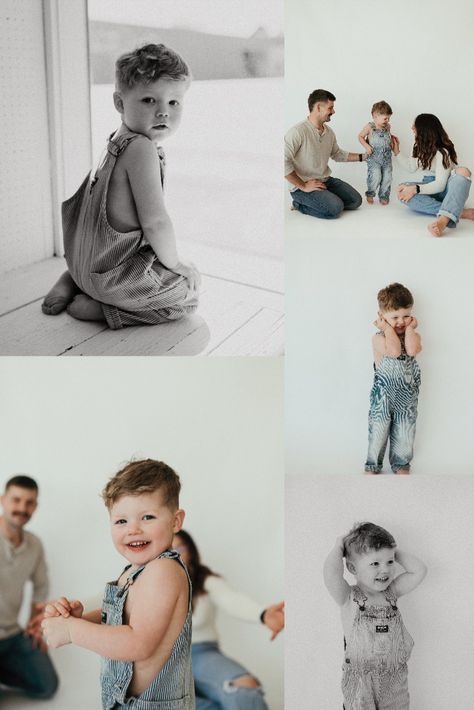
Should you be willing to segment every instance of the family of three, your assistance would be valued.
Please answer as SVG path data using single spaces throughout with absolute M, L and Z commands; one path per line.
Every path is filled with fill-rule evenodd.
M 338 145 L 335 134 L 327 125 L 335 111 L 335 95 L 328 91 L 318 88 L 308 96 L 309 115 L 305 120 L 292 127 L 285 135 L 285 177 L 291 185 L 293 208 L 305 214 L 324 219 L 335 219 L 345 210 L 356 210 L 362 203 L 362 197 L 352 186 L 342 180 L 332 177 L 328 163 L 330 158 L 337 162 L 367 162 L 367 201 L 371 205 L 377 192 L 382 205 L 388 205 L 391 183 L 392 152 L 400 168 L 416 173 L 414 181 L 400 184 L 397 191 L 398 198 L 412 210 L 436 217 L 427 227 L 433 236 L 441 237 L 447 227 L 455 227 L 460 218 L 474 220 L 474 209 L 465 207 L 471 184 L 471 173 L 469 169 L 459 165 L 456 150 L 438 118 L 432 114 L 424 113 L 417 116 L 413 122 L 414 144 L 411 158 L 400 153 L 400 141 L 391 133 L 389 120 L 393 111 L 386 101 L 376 102 L 372 108 L 372 120 L 359 132 L 359 140 L 366 152 L 354 153 L 343 150 Z

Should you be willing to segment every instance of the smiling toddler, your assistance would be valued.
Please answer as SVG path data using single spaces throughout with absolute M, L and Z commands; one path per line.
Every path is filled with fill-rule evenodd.
M 345 710 L 379 709 L 388 710 L 408 710 L 409 703 L 407 662 L 413 646 L 413 640 L 405 628 L 397 603 L 399 597 L 412 591 L 421 583 L 427 571 L 425 565 L 414 556 L 396 548 L 395 539 L 386 529 L 369 522 L 356 524 L 346 536 L 338 538 L 324 565 L 324 578 L 327 589 L 340 607 L 344 634 L 344 657 L 342 687 Z M 355 577 L 357 583 L 352 587 L 344 578 L 344 557 L 347 571 Z M 396 575 L 396 562 L 405 570 L 400 574 Z

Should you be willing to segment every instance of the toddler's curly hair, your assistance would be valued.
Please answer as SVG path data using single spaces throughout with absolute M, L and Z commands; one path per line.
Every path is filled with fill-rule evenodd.
M 184 80 L 192 77 L 188 66 L 178 53 L 162 44 L 148 44 L 131 52 L 124 54 L 117 59 L 115 66 L 116 87 L 119 91 L 133 88 L 137 84 L 148 84 L 164 77 L 174 80 Z
M 414 304 L 414 300 L 412 294 L 406 287 L 399 283 L 393 283 L 379 291 L 377 297 L 379 308 L 381 311 L 386 312 L 403 308 L 411 308 Z
M 351 557 L 351 553 L 363 554 L 373 550 L 377 551 L 384 548 L 392 548 L 396 547 L 396 542 L 393 536 L 386 530 L 382 527 L 369 522 L 357 523 L 344 538 L 344 557 Z

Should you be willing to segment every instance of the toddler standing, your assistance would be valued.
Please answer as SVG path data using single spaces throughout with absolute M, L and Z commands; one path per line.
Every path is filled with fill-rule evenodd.
M 368 204 L 372 204 L 378 189 L 380 203 L 388 206 L 391 187 L 392 175 L 392 137 L 390 131 L 390 118 L 392 114 L 392 110 L 388 103 L 383 100 L 374 104 L 371 111 L 373 120 L 364 126 L 357 137 L 366 150 L 367 154 L 367 187 L 366 196 Z
M 340 607 L 344 634 L 344 657 L 342 687 L 345 710 L 409 710 L 408 675 L 407 663 L 413 647 L 413 640 L 405 628 L 397 603 L 399 597 L 414 590 L 424 578 L 427 570 L 424 564 L 414 556 L 396 548 L 396 543 L 392 535 L 385 529 L 372 523 L 357 524 L 346 536 L 338 538 L 334 547 L 327 557 L 324 568 L 324 578 L 328 591 Z M 344 578 L 344 557 L 347 569 L 356 579 L 356 585 L 350 586 Z M 395 562 L 404 567 L 404 572 L 395 577 Z
M 379 313 L 374 325 L 379 329 L 372 339 L 374 360 L 374 381 L 370 396 L 369 425 L 369 443 L 365 472 L 378 473 L 382 470 L 384 456 L 387 444 L 390 438 L 389 460 L 394 473 L 403 474 L 409 473 L 410 463 L 413 457 L 413 447 L 416 425 L 418 393 L 421 379 L 419 366 L 416 360 L 416 355 L 421 352 L 421 339 L 416 330 L 418 323 L 415 317 L 411 315 L 414 302 L 413 297 L 408 289 L 399 283 L 393 283 L 378 292 Z

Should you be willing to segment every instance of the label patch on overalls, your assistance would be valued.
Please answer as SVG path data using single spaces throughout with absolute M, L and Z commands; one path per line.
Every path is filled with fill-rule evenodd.
M 388 633 L 389 629 L 388 625 L 376 625 L 376 633 Z
M 106 624 L 107 622 L 107 613 L 104 611 L 102 611 L 101 616 L 101 623 Z

